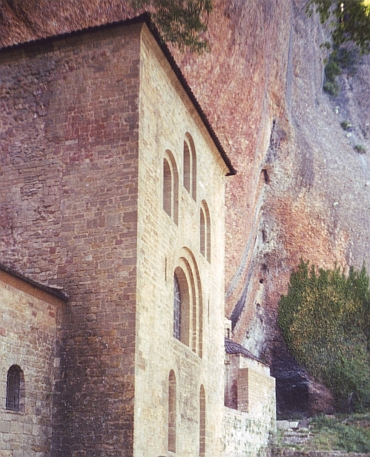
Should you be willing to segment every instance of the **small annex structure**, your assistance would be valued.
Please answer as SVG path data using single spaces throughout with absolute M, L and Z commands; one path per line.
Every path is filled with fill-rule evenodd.
M 54 358 L 57 328 L 57 321 L 68 299 L 62 292 L 36 283 L 0 264 L 0 343 L 1 353 L 0 376 L 0 397 L 1 401 L 0 416 L 0 456 L 12 457 L 18 455 L 36 455 L 36 450 L 50 456 L 52 432 L 52 414 L 53 398 L 51 394 L 55 383 L 54 375 L 57 364 Z
M 270 376 L 270 368 L 244 347 L 226 337 L 225 342 L 225 371 L 224 396 L 225 402 L 224 425 L 224 457 L 240 457 L 248 455 L 257 455 L 267 449 L 270 435 L 274 433 L 276 421 L 275 379 Z
M 167 48 L 162 44 L 148 16 L 15 46 L 0 51 L 0 124 L 2 177 L 0 184 L 1 233 L 0 261 L 36 280 L 64 290 L 70 299 L 52 296 L 62 304 L 40 303 L 38 311 L 26 297 L 4 302 L 4 324 L 0 331 L 0 340 L 8 355 L 1 359 L 2 417 L 13 416 L 9 431 L 18 430 L 18 437 L 0 441 L 0 454 L 11 457 L 221 457 L 232 448 L 234 424 L 229 418 L 225 427 L 224 385 L 225 352 L 223 343 L 224 323 L 225 176 L 236 174 L 232 164 Z M 27 346 L 37 345 L 42 354 L 34 360 L 23 358 L 22 348 L 16 345 L 17 327 Z M 34 435 L 32 445 L 27 433 Z M 40 368 L 37 377 L 30 374 Z M 52 295 L 51 288 L 42 293 Z

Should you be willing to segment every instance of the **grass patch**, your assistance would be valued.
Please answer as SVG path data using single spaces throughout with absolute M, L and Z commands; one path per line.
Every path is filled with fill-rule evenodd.
M 354 415 L 350 417 L 337 417 L 319 416 L 313 419 L 311 423 L 311 428 L 313 435 L 310 445 L 316 450 L 339 450 L 349 452 L 367 453 L 370 452 L 370 414 L 364 415 Z
M 370 455 L 370 412 L 361 414 L 328 416 L 322 415 L 309 419 L 308 430 L 304 428 L 297 430 L 296 438 L 292 438 L 291 431 L 278 429 L 273 446 L 280 449 L 292 449 L 303 452 L 314 451 L 335 451 L 359 453 L 365 453 Z M 300 435 L 304 437 L 303 441 L 298 439 Z

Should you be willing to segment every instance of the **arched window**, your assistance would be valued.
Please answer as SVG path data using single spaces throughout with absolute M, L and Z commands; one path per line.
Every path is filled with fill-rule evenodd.
M 203 199 L 200 209 L 200 251 L 202 255 L 206 258 L 209 263 L 211 263 L 211 222 L 207 203 Z
M 186 190 L 190 193 L 191 189 L 191 160 L 189 147 L 188 143 L 184 140 L 183 162 L 183 184 Z
M 21 390 L 23 378 L 23 373 L 20 367 L 16 365 L 14 365 L 9 368 L 7 375 L 7 380 L 6 403 L 6 410 L 19 411 L 21 410 Z
M 176 379 L 175 374 L 173 370 L 171 370 L 169 376 L 169 388 L 168 393 L 169 391 L 168 400 L 168 451 L 172 452 L 176 452 Z
M 185 188 L 191 195 L 194 200 L 196 200 L 197 190 L 197 166 L 196 153 L 194 143 L 191 136 L 188 132 L 184 141 L 183 158 L 183 184 Z
M 206 402 L 204 386 L 202 385 L 201 384 L 200 391 L 200 395 L 199 402 L 200 406 L 199 429 L 199 456 L 201 457 L 205 457 L 206 443 Z
M 165 158 L 163 162 L 163 208 L 167 213 L 170 216 L 172 216 L 172 176 L 170 167 L 168 162 L 166 158 Z
M 174 276 L 174 320 L 173 335 L 183 343 L 189 346 L 189 329 L 190 307 L 190 298 L 189 283 L 185 273 L 181 267 L 177 267 Z
M 202 357 L 203 319 L 203 306 L 201 284 L 198 269 L 193 255 L 186 249 L 183 250 L 184 255 L 179 260 L 174 273 L 173 318 L 173 336 L 192 349 L 197 354 Z
M 175 273 L 174 278 L 174 313 L 173 332 L 173 336 L 179 340 L 181 339 L 181 296 L 179 282 L 177 277 Z
M 163 208 L 169 216 L 173 219 L 176 224 L 178 224 L 178 174 L 177 170 L 176 163 L 171 152 L 167 150 L 166 152 L 166 156 L 163 160 Z
M 200 251 L 201 253 L 205 258 L 206 254 L 206 222 L 205 217 L 204 210 L 201 206 L 200 211 Z

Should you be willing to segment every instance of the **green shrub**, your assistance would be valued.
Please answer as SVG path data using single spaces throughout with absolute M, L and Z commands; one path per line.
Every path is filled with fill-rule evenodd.
M 323 87 L 324 91 L 329 94 L 336 97 L 339 93 L 339 86 L 335 78 L 341 74 L 341 70 L 337 60 L 337 53 L 333 52 L 330 56 L 328 62 L 325 67 L 325 79 Z
M 344 131 L 345 130 L 350 130 L 352 126 L 348 121 L 342 121 L 344 122 L 340 122 L 342 123 L 340 124 Z
M 337 82 L 335 81 L 336 82 L 325 81 L 323 86 L 323 90 L 327 93 L 333 96 L 337 96 L 339 93 L 339 86 Z
M 338 63 L 334 58 L 335 57 L 331 57 L 325 67 L 325 75 L 328 81 L 334 81 L 336 77 L 340 75 L 341 73 L 340 67 Z
M 366 150 L 364 146 L 359 144 L 358 143 L 355 147 L 354 145 L 354 150 L 359 153 L 362 154 L 366 153 Z
M 292 272 L 287 295 L 280 298 L 278 313 L 278 323 L 287 346 L 296 359 L 318 380 L 322 382 L 331 390 L 338 408 L 344 410 L 349 407 L 357 410 L 367 407 L 370 397 L 370 310 L 369 278 L 364 266 L 360 272 L 351 268 L 347 277 L 337 267 L 333 270 L 317 269 L 302 260 L 297 269 Z

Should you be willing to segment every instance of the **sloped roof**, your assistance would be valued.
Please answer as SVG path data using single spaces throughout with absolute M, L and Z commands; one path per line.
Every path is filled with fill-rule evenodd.
M 148 27 L 161 49 L 178 79 L 199 115 L 229 171 L 226 176 L 237 174 L 228 156 L 209 121 L 184 76 L 167 46 L 164 42 L 159 32 L 151 18 L 150 13 L 144 13 L 134 18 L 123 20 L 101 25 L 86 28 L 62 34 L 53 35 L 48 37 L 21 43 L 1 48 L 0 53 L 10 49 L 15 49 L 36 46 L 43 43 L 47 43 L 57 38 L 65 38 L 69 36 L 76 36 L 100 30 L 107 30 L 113 28 L 125 26 L 137 23 L 145 23 Z
M 28 278 L 22 274 L 0 263 L 0 271 L 4 272 L 30 285 L 34 288 L 39 289 L 63 301 L 68 301 L 68 297 L 61 290 L 47 286 L 43 284 L 39 283 Z
M 256 361 L 265 365 L 265 363 L 260 360 L 256 357 L 248 350 L 241 345 L 227 338 L 225 338 L 225 352 L 228 354 L 239 354 L 243 355 L 243 356 Z

